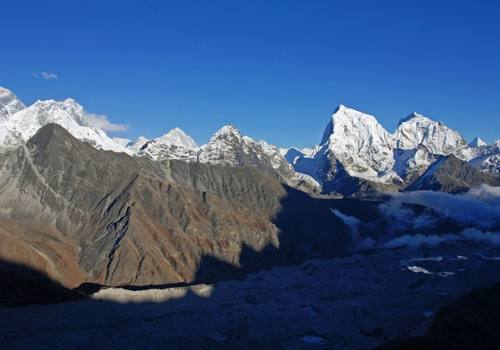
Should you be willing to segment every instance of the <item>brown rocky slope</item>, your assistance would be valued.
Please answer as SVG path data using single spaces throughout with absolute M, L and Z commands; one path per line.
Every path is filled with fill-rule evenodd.
M 352 206 L 349 201 L 318 199 L 283 185 L 277 175 L 251 167 L 232 167 L 174 161 L 156 162 L 143 158 L 96 150 L 88 144 L 75 139 L 62 127 L 52 124 L 44 127 L 22 147 L 0 158 L 0 237 L 4 243 L 0 249 L 0 259 L 33 267 L 71 288 L 85 281 L 108 285 L 145 285 L 212 280 L 227 277 L 236 270 L 221 268 L 227 266 L 246 271 L 277 264 L 293 263 L 312 256 L 331 256 L 345 250 L 349 244 L 349 232 L 339 219 L 331 213 L 330 208 L 339 206 L 348 211 L 355 210 L 358 217 L 375 216 L 376 203 L 366 202 Z

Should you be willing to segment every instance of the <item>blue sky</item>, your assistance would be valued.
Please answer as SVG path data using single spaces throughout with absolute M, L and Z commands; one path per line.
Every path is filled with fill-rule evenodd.
M 271 1 L 20 1 L 3 2 L 0 17 L 1 48 L 0 61 L 0 85 L 11 89 L 27 104 L 39 99 L 74 97 L 90 112 L 107 115 L 111 121 L 130 125 L 130 129 L 119 136 L 157 136 L 177 125 L 203 144 L 223 124 L 230 123 L 240 128 L 244 134 L 282 146 L 306 146 L 318 143 L 332 110 L 341 103 L 375 115 L 389 131 L 393 131 L 399 119 L 415 110 L 457 129 L 469 140 L 478 135 L 490 142 L 500 137 L 500 1 Z M 56 74 L 58 79 L 43 79 L 42 72 Z

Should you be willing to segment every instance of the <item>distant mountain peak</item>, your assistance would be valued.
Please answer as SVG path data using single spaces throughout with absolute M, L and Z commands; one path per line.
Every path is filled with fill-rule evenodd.
M 192 148 L 198 148 L 198 146 L 194 140 L 181 129 L 176 127 L 165 134 L 154 140 L 157 142 L 160 142 L 165 144 L 179 147 Z
M 223 126 L 214 134 L 234 133 L 236 133 L 240 134 L 240 133 L 239 129 L 234 126 L 230 124 L 227 124 Z
M 150 140 L 140 136 L 136 141 L 128 145 L 127 148 L 136 154 L 141 156 L 146 155 L 155 160 L 162 160 L 175 159 L 187 161 L 193 161 L 197 159 L 198 146 L 194 140 L 181 129 L 177 127 L 175 127 L 160 137 Z
M 10 116 L 23 109 L 27 107 L 8 89 L 0 87 L 0 122 L 7 120 Z
M 469 146 L 474 148 L 479 147 L 487 146 L 487 144 L 479 137 L 475 137 L 469 144 Z
M 345 106 L 346 105 L 340 104 L 335 108 L 335 109 L 333 113 L 335 113 L 342 110 L 349 108 Z
M 215 139 L 223 137 L 231 136 L 239 139 L 240 138 L 242 137 L 241 132 L 237 128 L 232 125 L 228 124 L 229 125 L 225 125 L 218 130 L 213 136 L 212 138 L 216 138 Z
M 333 119 L 337 114 L 347 116 L 347 117 L 356 115 L 363 116 L 374 117 L 370 115 L 354 108 L 341 104 L 339 104 L 334 111 L 332 115 Z
M 399 120 L 398 125 L 399 126 L 403 124 L 412 120 L 418 121 L 416 120 L 424 121 L 433 122 L 431 119 L 417 112 L 412 112 L 407 116 Z
M 335 131 L 335 127 L 349 128 L 355 125 L 360 125 L 365 124 L 368 120 L 372 121 L 376 121 L 375 117 L 364 113 L 352 108 L 347 107 L 344 105 L 340 104 L 334 111 L 332 114 L 323 134 L 323 136 L 320 144 L 322 145 L 328 143 L 330 138 Z
M 129 153 L 127 149 L 107 136 L 107 135 L 99 126 L 92 122 L 92 115 L 85 112 L 84 108 L 73 99 L 69 98 L 62 101 L 56 101 L 52 99 L 46 100 L 39 100 L 27 108 L 17 100 L 13 100 L 12 96 L 16 97 L 6 89 L 2 89 L 3 96 L 11 99 L 10 103 L 4 104 L 4 100 L 0 101 L 0 111 L 5 112 L 5 106 L 10 107 L 14 104 L 15 109 L 7 110 L 6 118 L 3 113 L 3 122 L 0 131 L 0 146 L 6 149 L 14 148 L 23 143 L 36 134 L 37 131 L 44 126 L 52 123 L 57 124 L 64 128 L 72 135 L 76 138 L 87 142 L 96 148 L 118 152 L 124 152 Z M 17 109 L 14 113 L 10 112 Z
M 436 154 L 447 155 L 459 147 L 466 146 L 466 143 L 462 136 L 455 130 L 450 128 L 441 122 L 435 121 L 419 113 L 414 112 L 405 118 L 401 119 L 394 135 L 396 142 L 396 147 L 400 149 L 413 149 L 422 144 L 426 146 L 432 154 Z
M 12 98 L 18 99 L 17 98 L 17 96 L 9 89 L 0 86 L 0 99 L 7 97 Z
M 394 141 L 392 135 L 386 131 L 374 116 L 342 105 L 340 105 L 332 115 L 325 129 L 321 143 L 323 152 L 316 153 L 317 157 L 321 158 L 325 156 L 336 160 L 343 164 L 345 170 L 350 176 L 354 176 L 377 182 L 384 181 L 391 181 L 399 177 L 392 171 L 393 162 L 392 153 Z M 318 164 L 325 162 L 318 160 Z

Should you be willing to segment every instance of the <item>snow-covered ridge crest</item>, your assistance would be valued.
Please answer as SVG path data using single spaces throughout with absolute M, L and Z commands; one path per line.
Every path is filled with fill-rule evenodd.
M 176 128 L 170 131 L 164 136 L 145 142 L 137 152 L 137 156 L 146 156 L 154 160 L 159 161 L 176 159 L 191 162 L 196 162 L 234 166 L 253 166 L 279 174 L 284 181 L 291 185 L 303 186 L 316 190 L 320 185 L 308 175 L 296 173 L 293 168 L 286 160 L 278 147 L 261 140 L 256 140 L 244 135 L 235 127 L 231 125 L 225 125 L 213 134 L 208 143 L 198 147 L 195 142 L 180 129 Z
M 39 100 L 32 105 L 21 109 L 0 121 L 0 147 L 7 149 L 15 148 L 29 139 L 42 127 L 50 123 L 54 123 L 60 125 L 76 138 L 87 142 L 99 149 L 121 152 L 130 153 L 125 147 L 114 141 L 101 129 L 92 125 L 92 118 L 96 116 L 86 112 L 81 105 L 77 103 L 74 99 L 69 98 L 63 101 L 47 100 L 43 101 Z
M 434 121 L 415 112 L 400 121 L 394 135 L 396 142 L 396 147 L 400 149 L 413 149 L 420 145 L 426 146 L 429 151 L 434 154 L 449 155 L 457 148 L 466 146 L 466 142 L 458 132 L 448 127 L 441 122 Z
M 5 88 L 0 87 L 0 123 L 10 118 L 12 115 L 26 107 L 23 102 L 18 99 L 11 91 Z
M 147 156 L 155 160 L 162 160 L 175 159 L 187 161 L 196 161 L 198 153 L 198 146 L 193 139 L 182 130 L 176 127 L 165 134 L 152 140 L 148 140 L 139 138 L 135 143 L 131 143 L 128 147 L 129 150 L 133 151 L 140 156 Z
M 200 147 L 199 152 L 199 159 L 201 162 L 214 163 L 221 163 L 236 166 L 258 160 L 263 157 L 278 158 L 278 162 L 285 160 L 285 163 L 288 164 L 279 151 L 277 147 L 270 145 L 264 141 L 257 141 L 247 136 L 242 135 L 239 129 L 231 125 L 224 125 L 212 136 L 207 144 Z M 279 164 L 273 164 L 273 167 L 279 167 Z

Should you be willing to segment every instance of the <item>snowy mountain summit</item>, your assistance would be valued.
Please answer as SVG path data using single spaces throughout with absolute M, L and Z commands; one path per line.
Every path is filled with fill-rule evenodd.
M 470 147 L 474 148 L 487 146 L 487 145 L 480 137 L 476 137 L 469 143 L 469 147 Z
M 423 174 L 432 163 L 440 156 L 447 156 L 453 154 L 457 157 L 482 170 L 494 174 L 499 173 L 498 149 L 493 146 L 485 147 L 485 143 L 479 139 L 468 145 L 461 135 L 441 122 L 435 121 L 421 114 L 415 112 L 400 121 L 394 133 L 389 133 L 377 120 L 374 116 L 340 105 L 333 113 L 325 129 L 319 148 L 314 154 L 306 155 L 296 151 L 285 153 L 297 171 L 310 175 L 323 185 L 336 191 L 352 192 L 363 186 L 376 187 L 384 189 L 396 189 L 406 185 Z
M 25 108 L 25 105 L 9 90 L 5 88 L 0 87 L 0 123 L 10 118 L 10 116 L 21 110 Z
M 140 156 L 148 156 L 155 160 L 162 160 L 175 159 L 187 161 L 197 161 L 198 146 L 191 137 L 187 135 L 184 131 L 179 128 L 174 128 L 164 135 L 152 140 L 144 142 L 137 150 L 136 154 Z M 129 150 L 133 151 L 136 143 L 130 145 Z M 138 143 L 142 142 L 139 138 Z
M 385 130 L 375 117 L 344 106 L 345 105 L 339 105 L 328 122 L 321 142 L 323 155 L 336 160 L 341 163 L 349 175 L 373 181 L 392 181 L 398 178 L 397 174 L 392 170 L 394 163 L 393 153 L 394 143 L 394 139 L 392 135 Z
M 396 147 L 400 149 L 413 149 L 420 145 L 425 146 L 431 153 L 447 155 L 451 153 L 459 147 L 464 147 L 466 143 L 462 136 L 456 131 L 448 127 L 441 122 L 434 121 L 418 113 L 414 112 L 407 117 L 401 120 L 395 133 Z
M 126 149 L 108 137 L 102 129 L 92 125 L 92 116 L 85 112 L 82 106 L 78 104 L 74 99 L 69 98 L 63 101 L 45 100 L 47 101 L 38 101 L 27 108 L 6 89 L 2 89 L 2 99 L 0 103 L 0 110 L 4 111 L 3 117 L 0 121 L 0 148 L 11 149 L 22 144 L 35 134 L 41 127 L 51 123 L 59 124 L 66 129 L 76 138 L 88 142 L 98 149 L 129 153 Z

